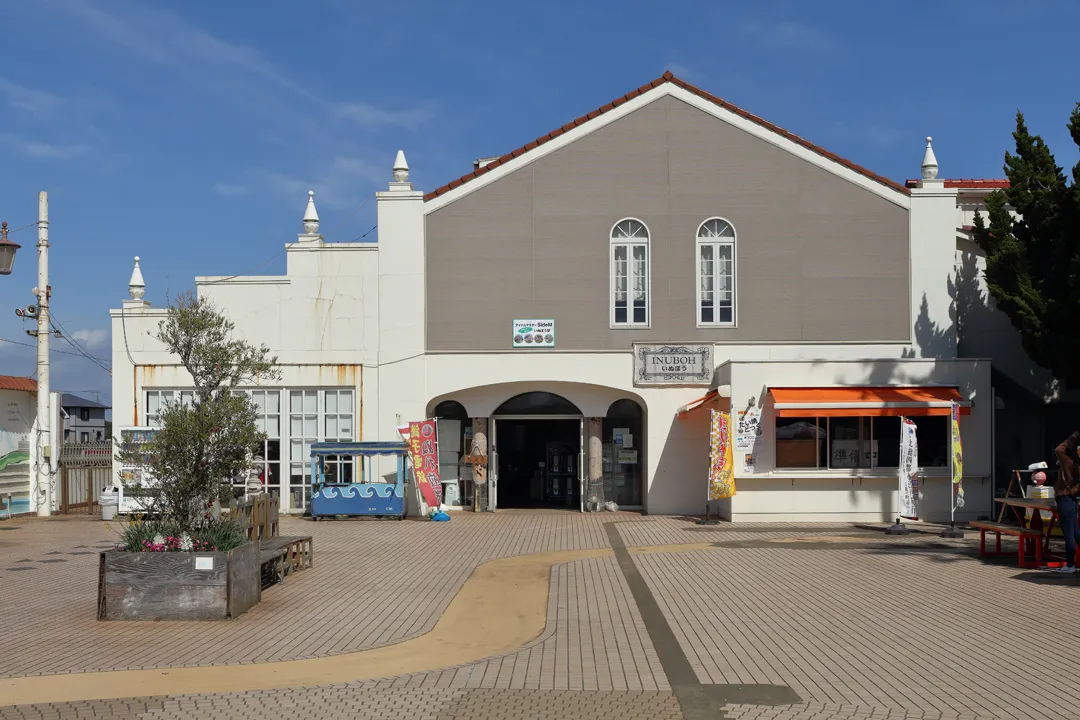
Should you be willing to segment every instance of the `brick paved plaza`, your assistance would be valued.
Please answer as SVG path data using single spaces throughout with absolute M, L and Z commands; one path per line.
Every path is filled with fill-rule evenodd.
M 895 539 L 855 525 L 697 525 L 691 520 L 633 515 L 506 511 L 493 515 L 456 514 L 451 523 L 284 520 L 282 533 L 315 535 L 315 566 L 266 591 L 259 606 L 234 621 L 211 623 L 103 623 L 95 620 L 98 552 L 116 537 L 102 522 L 75 517 L 0 522 L 0 602 L 6 621 L 0 646 L 0 718 L 415 718 L 445 719 L 530 718 L 1080 718 L 1080 700 L 1072 660 L 1079 633 L 1075 623 L 1052 624 L 1055 614 L 1068 618 L 1080 599 L 1080 581 L 979 560 L 976 533 L 961 541 L 945 541 L 930 532 Z M 499 646 L 498 621 L 531 628 L 528 610 L 503 607 L 478 613 L 450 605 L 481 579 L 480 564 L 515 557 L 549 557 L 537 581 L 547 592 L 546 613 L 538 600 L 534 638 L 511 650 L 485 654 L 483 648 Z M 477 654 L 467 662 L 408 674 L 333 676 L 332 682 L 258 683 L 280 661 L 345 663 L 375 648 L 399 644 L 401 667 L 429 667 L 435 658 Z M 175 678 L 182 690 L 161 692 L 122 673 L 80 674 L 155 668 L 159 683 Z M 444 611 L 469 640 L 467 649 L 445 647 Z M 214 692 L 192 692 L 214 665 Z M 75 680 L 87 680 L 99 699 L 80 699 Z M 490 563 L 486 588 L 498 587 L 502 566 Z M 1002 663 L 992 650 L 1019 653 L 1022 663 Z M 46 700 L 29 694 L 44 681 L 51 690 Z

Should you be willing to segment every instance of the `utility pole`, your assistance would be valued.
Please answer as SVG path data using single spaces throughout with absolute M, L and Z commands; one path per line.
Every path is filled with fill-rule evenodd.
M 36 493 L 32 496 L 37 505 L 37 516 L 50 516 L 52 506 L 52 442 L 50 406 L 49 347 L 50 334 L 49 307 L 48 252 L 49 248 L 48 233 L 48 194 L 42 190 L 39 194 L 38 221 L 38 282 L 35 291 L 37 298 L 37 368 L 38 381 L 37 408 L 38 433 L 35 454 Z

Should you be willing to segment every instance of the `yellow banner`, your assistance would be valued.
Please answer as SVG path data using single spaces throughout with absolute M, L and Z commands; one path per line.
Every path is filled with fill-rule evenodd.
M 959 406 L 954 403 L 951 409 L 951 436 L 952 480 L 954 486 L 955 500 L 955 507 L 964 507 L 964 492 L 962 483 L 963 471 L 963 457 L 959 418 L 960 414 Z
M 736 492 L 731 441 L 731 421 L 729 413 L 710 409 L 710 442 L 709 501 L 731 498 Z

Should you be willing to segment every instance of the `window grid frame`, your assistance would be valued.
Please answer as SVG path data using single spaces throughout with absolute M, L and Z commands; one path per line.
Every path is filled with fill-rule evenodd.
M 614 224 L 609 233 L 609 329 L 647 329 L 651 327 L 652 310 L 651 231 L 645 223 L 636 217 L 624 217 Z M 626 321 L 618 321 L 617 316 L 617 283 L 619 276 L 617 272 L 617 251 L 624 248 L 626 271 L 625 307 Z M 634 305 L 635 281 L 640 275 L 644 276 L 643 288 L 645 317 L 644 321 L 634 321 Z M 639 275 L 634 255 L 635 248 L 644 248 L 644 257 L 642 271 Z M 633 234 L 636 230 L 634 222 L 644 231 L 644 236 L 637 236 Z M 627 230 L 620 230 L 625 223 Z
M 696 328 L 734 328 L 738 326 L 738 290 L 737 231 L 733 223 L 721 216 L 713 216 L 703 221 L 698 227 L 695 243 Z M 721 264 L 719 258 L 721 248 L 730 248 L 731 280 L 731 321 L 718 321 L 720 309 L 718 299 L 720 292 Z M 704 305 L 703 301 L 704 289 L 702 288 L 703 268 L 702 256 L 704 247 L 712 247 L 712 299 L 713 320 L 707 322 L 702 319 Z M 722 235 L 717 236 L 705 235 L 706 227 L 712 223 L 723 223 L 731 232 L 731 236 L 728 240 Z
M 815 467 L 782 467 L 777 464 L 775 446 L 777 441 L 774 428 L 773 447 L 773 463 L 775 471 L 788 472 L 863 472 L 879 470 L 888 471 L 899 471 L 899 466 L 882 466 L 877 463 L 877 455 L 874 451 L 874 420 L 876 416 L 850 416 L 861 421 L 866 420 L 869 431 L 867 440 L 871 449 L 871 463 L 869 467 L 832 467 L 832 453 L 831 442 L 832 436 L 831 417 L 813 416 L 797 416 L 797 419 L 812 421 L 817 428 L 815 435 L 816 463 Z M 821 431 L 821 421 L 825 421 L 824 429 L 825 433 L 825 456 L 826 464 L 822 466 Z M 948 466 L 940 466 L 932 465 L 927 467 L 920 466 L 920 471 L 939 471 L 946 470 Z M 949 427 L 946 422 L 945 431 L 947 444 L 949 440 Z
M 237 388 L 234 392 L 246 394 L 252 400 L 251 392 L 277 393 L 279 399 L 278 414 L 280 450 L 278 463 L 280 468 L 278 488 L 283 501 L 282 509 L 292 512 L 305 511 L 309 504 L 309 481 L 310 457 L 304 456 L 303 449 L 307 440 L 301 425 L 301 458 L 294 457 L 293 449 L 292 418 L 291 396 L 293 392 L 314 392 L 316 399 L 315 413 L 305 413 L 302 405 L 298 417 L 314 414 L 316 434 L 312 442 L 321 442 L 326 435 L 326 392 L 336 392 L 337 412 L 328 414 L 338 419 L 339 438 L 342 418 L 349 418 L 351 440 L 355 440 L 360 432 L 358 425 L 360 394 L 357 388 L 352 386 L 307 386 L 293 387 L 285 386 L 274 388 L 261 388 L 255 387 Z M 143 401 L 143 425 L 151 427 L 160 427 L 160 412 L 165 400 L 193 399 L 194 391 L 189 388 L 140 388 Z M 338 459 L 339 473 L 341 464 L 350 463 L 352 467 L 351 482 L 360 482 L 355 458 Z M 299 470 L 300 484 L 292 482 L 294 468 Z M 293 494 L 299 488 L 300 504 L 293 503 Z M 156 412 L 151 412 L 151 396 L 156 400 Z M 347 393 L 348 399 L 343 407 L 342 395 Z M 263 418 L 267 416 L 264 405 Z M 264 466 L 269 462 L 264 456 Z

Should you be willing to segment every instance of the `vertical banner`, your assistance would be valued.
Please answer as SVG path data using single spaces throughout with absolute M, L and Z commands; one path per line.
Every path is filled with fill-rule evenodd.
M 408 436 L 407 441 L 413 466 L 414 477 L 424 502 L 430 507 L 438 508 L 441 503 L 441 482 L 439 472 L 436 421 L 432 419 L 418 422 L 410 422 L 408 426 Z
M 900 462 L 898 471 L 899 477 L 899 516 L 908 519 L 917 520 L 918 479 L 917 481 L 918 465 L 917 428 L 914 422 L 908 418 L 901 418 Z
M 743 411 L 739 411 L 734 444 L 734 450 L 742 456 L 744 473 L 751 474 L 756 472 L 755 468 L 760 449 L 762 439 L 761 418 L 761 405 L 754 405 Z
M 708 497 L 709 501 L 731 498 L 736 492 L 733 468 L 733 457 L 731 441 L 731 422 L 729 413 L 714 410 L 710 410 L 710 450 L 709 489 Z
M 960 432 L 960 410 L 958 404 L 953 403 L 951 409 L 951 427 L 950 431 L 951 441 L 951 449 L 952 481 L 954 488 L 954 508 L 963 508 L 965 503 L 962 481 L 963 473 L 963 456 Z

